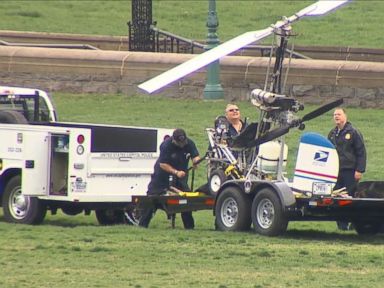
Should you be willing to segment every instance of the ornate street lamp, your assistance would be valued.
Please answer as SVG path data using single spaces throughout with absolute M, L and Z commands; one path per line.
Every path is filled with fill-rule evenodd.
M 219 61 L 212 62 L 207 68 L 207 78 L 206 85 L 204 89 L 204 99 L 211 100 L 220 99 L 224 99 L 224 92 L 222 87 L 220 83 L 220 72 Z M 216 0 L 209 0 L 209 8 L 207 22 L 208 33 L 207 36 L 207 44 L 205 49 L 208 50 L 218 45 L 219 43 L 219 39 L 216 32 L 219 25 L 216 10 Z

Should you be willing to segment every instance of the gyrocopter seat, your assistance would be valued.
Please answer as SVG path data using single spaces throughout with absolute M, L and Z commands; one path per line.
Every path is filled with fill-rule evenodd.
M 224 143 L 228 144 L 227 141 L 228 140 L 230 139 L 229 130 L 229 123 L 228 119 L 224 116 L 217 116 L 214 122 L 215 135 L 215 139 L 214 139 L 216 143 L 224 144 Z

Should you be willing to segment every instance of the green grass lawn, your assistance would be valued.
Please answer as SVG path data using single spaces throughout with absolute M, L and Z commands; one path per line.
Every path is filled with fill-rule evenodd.
M 181 221 L 178 216 L 176 229 L 171 229 L 164 213 L 158 212 L 149 229 L 121 225 L 106 227 L 97 226 L 94 222 L 94 215 L 69 217 L 58 215 L 47 219 L 43 225 L 37 226 L 13 225 L 0 222 L 0 231 L 2 235 L 0 242 L 0 286 L 5 287 L 221 287 L 382 287 L 384 277 L 382 272 L 384 239 L 383 235 L 370 238 L 360 237 L 352 232 L 338 232 L 333 223 L 321 222 L 290 223 L 288 232 L 284 236 L 276 238 L 267 238 L 248 232 L 240 233 L 218 232 L 213 230 L 213 218 L 208 211 L 194 213 L 197 226 L 194 231 L 186 231 L 181 228 Z
M 273 238 L 264 237 L 253 233 L 227 233 L 214 231 L 214 219 L 211 211 L 195 212 L 196 230 L 185 231 L 178 216 L 174 230 L 162 211 L 158 211 L 148 230 L 122 225 L 107 227 L 98 226 L 94 214 L 87 216 L 48 215 L 41 226 L 16 225 L 5 223 L 0 213 L 0 287 L 218 287 L 382 287 L 384 282 L 382 270 L 384 259 L 384 236 L 360 237 L 353 231 L 339 232 L 333 222 L 291 222 L 284 236 Z M 101 123 L 176 128 L 182 126 L 195 141 L 202 155 L 208 146 L 204 128 L 212 126 L 216 116 L 223 114 L 226 101 L 207 102 L 202 100 L 177 100 L 152 96 L 92 95 L 76 95 L 57 93 L 54 97 L 61 121 Z M 0 1 L 0 29 L 112 35 L 126 35 L 126 23 L 130 18 L 130 1 Z M 381 15 L 384 10 L 384 1 L 362 1 L 356 1 L 327 17 L 302 21 L 295 26 L 300 35 L 297 40 L 299 44 L 374 47 L 381 47 Z M 283 15 L 289 15 L 313 1 L 219 1 L 220 39 L 228 39 L 245 31 L 263 28 Z M 154 1 L 154 17 L 163 29 L 195 39 L 204 39 L 207 1 Z M 368 168 L 363 180 L 379 180 L 384 178 L 382 155 L 384 150 L 384 140 L 380 131 L 384 114 L 381 110 L 350 108 L 348 114 L 352 123 L 363 132 L 368 152 Z M 330 112 L 307 123 L 306 131 L 314 131 L 326 135 L 333 125 Z M 294 130 L 286 138 L 290 148 L 288 169 L 292 169 L 300 131 Z M 257 110 L 247 102 L 239 102 L 242 114 L 253 122 L 258 120 Z M 197 173 L 196 186 L 205 182 L 205 167 L 201 164 Z M 316 106 L 306 106 L 303 114 L 313 110 Z
M 0 29 L 6 30 L 67 33 L 109 35 L 127 35 L 127 22 L 131 20 L 131 1 L 69 1 L 46 0 L 42 1 L 25 1 L 3 0 L 0 4 Z M 325 46 L 340 46 L 382 48 L 382 11 L 384 11 L 384 1 L 355 0 L 330 15 L 302 20 L 294 26 L 294 30 L 298 35 L 295 44 Z M 316 1 L 287 1 L 283 0 L 267 1 L 238 1 L 216 0 L 219 23 L 218 35 L 221 40 L 227 40 L 247 31 L 257 30 L 265 28 L 279 20 L 281 16 L 289 16 Z M 153 0 L 153 19 L 161 29 L 192 39 L 202 40 L 206 39 L 207 31 L 206 25 L 208 8 L 208 0 L 192 1 L 177 1 Z

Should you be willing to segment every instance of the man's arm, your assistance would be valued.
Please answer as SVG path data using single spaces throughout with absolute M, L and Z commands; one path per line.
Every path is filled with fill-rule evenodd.
M 166 172 L 177 177 L 177 178 L 181 178 L 185 177 L 186 174 L 185 171 L 179 170 L 176 169 L 169 164 L 167 163 L 160 163 L 160 168 Z
M 356 136 L 354 146 L 355 146 L 356 164 L 355 174 L 354 177 L 356 181 L 360 181 L 362 177 L 362 175 L 365 171 L 366 167 L 366 151 L 363 137 L 361 133 L 357 130 L 356 131 Z
M 199 155 L 197 156 L 192 159 L 193 167 L 196 168 L 198 164 L 198 163 L 200 160 L 201 159 Z
M 354 151 L 356 158 L 356 170 L 361 173 L 364 173 L 366 168 L 366 150 L 363 137 L 361 133 L 357 130 L 356 131 L 356 136 L 354 140 Z

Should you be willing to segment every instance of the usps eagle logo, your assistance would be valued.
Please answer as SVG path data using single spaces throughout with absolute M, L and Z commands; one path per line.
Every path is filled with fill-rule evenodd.
M 314 160 L 320 162 L 327 162 L 329 156 L 329 152 L 325 151 L 319 151 L 315 153 Z

